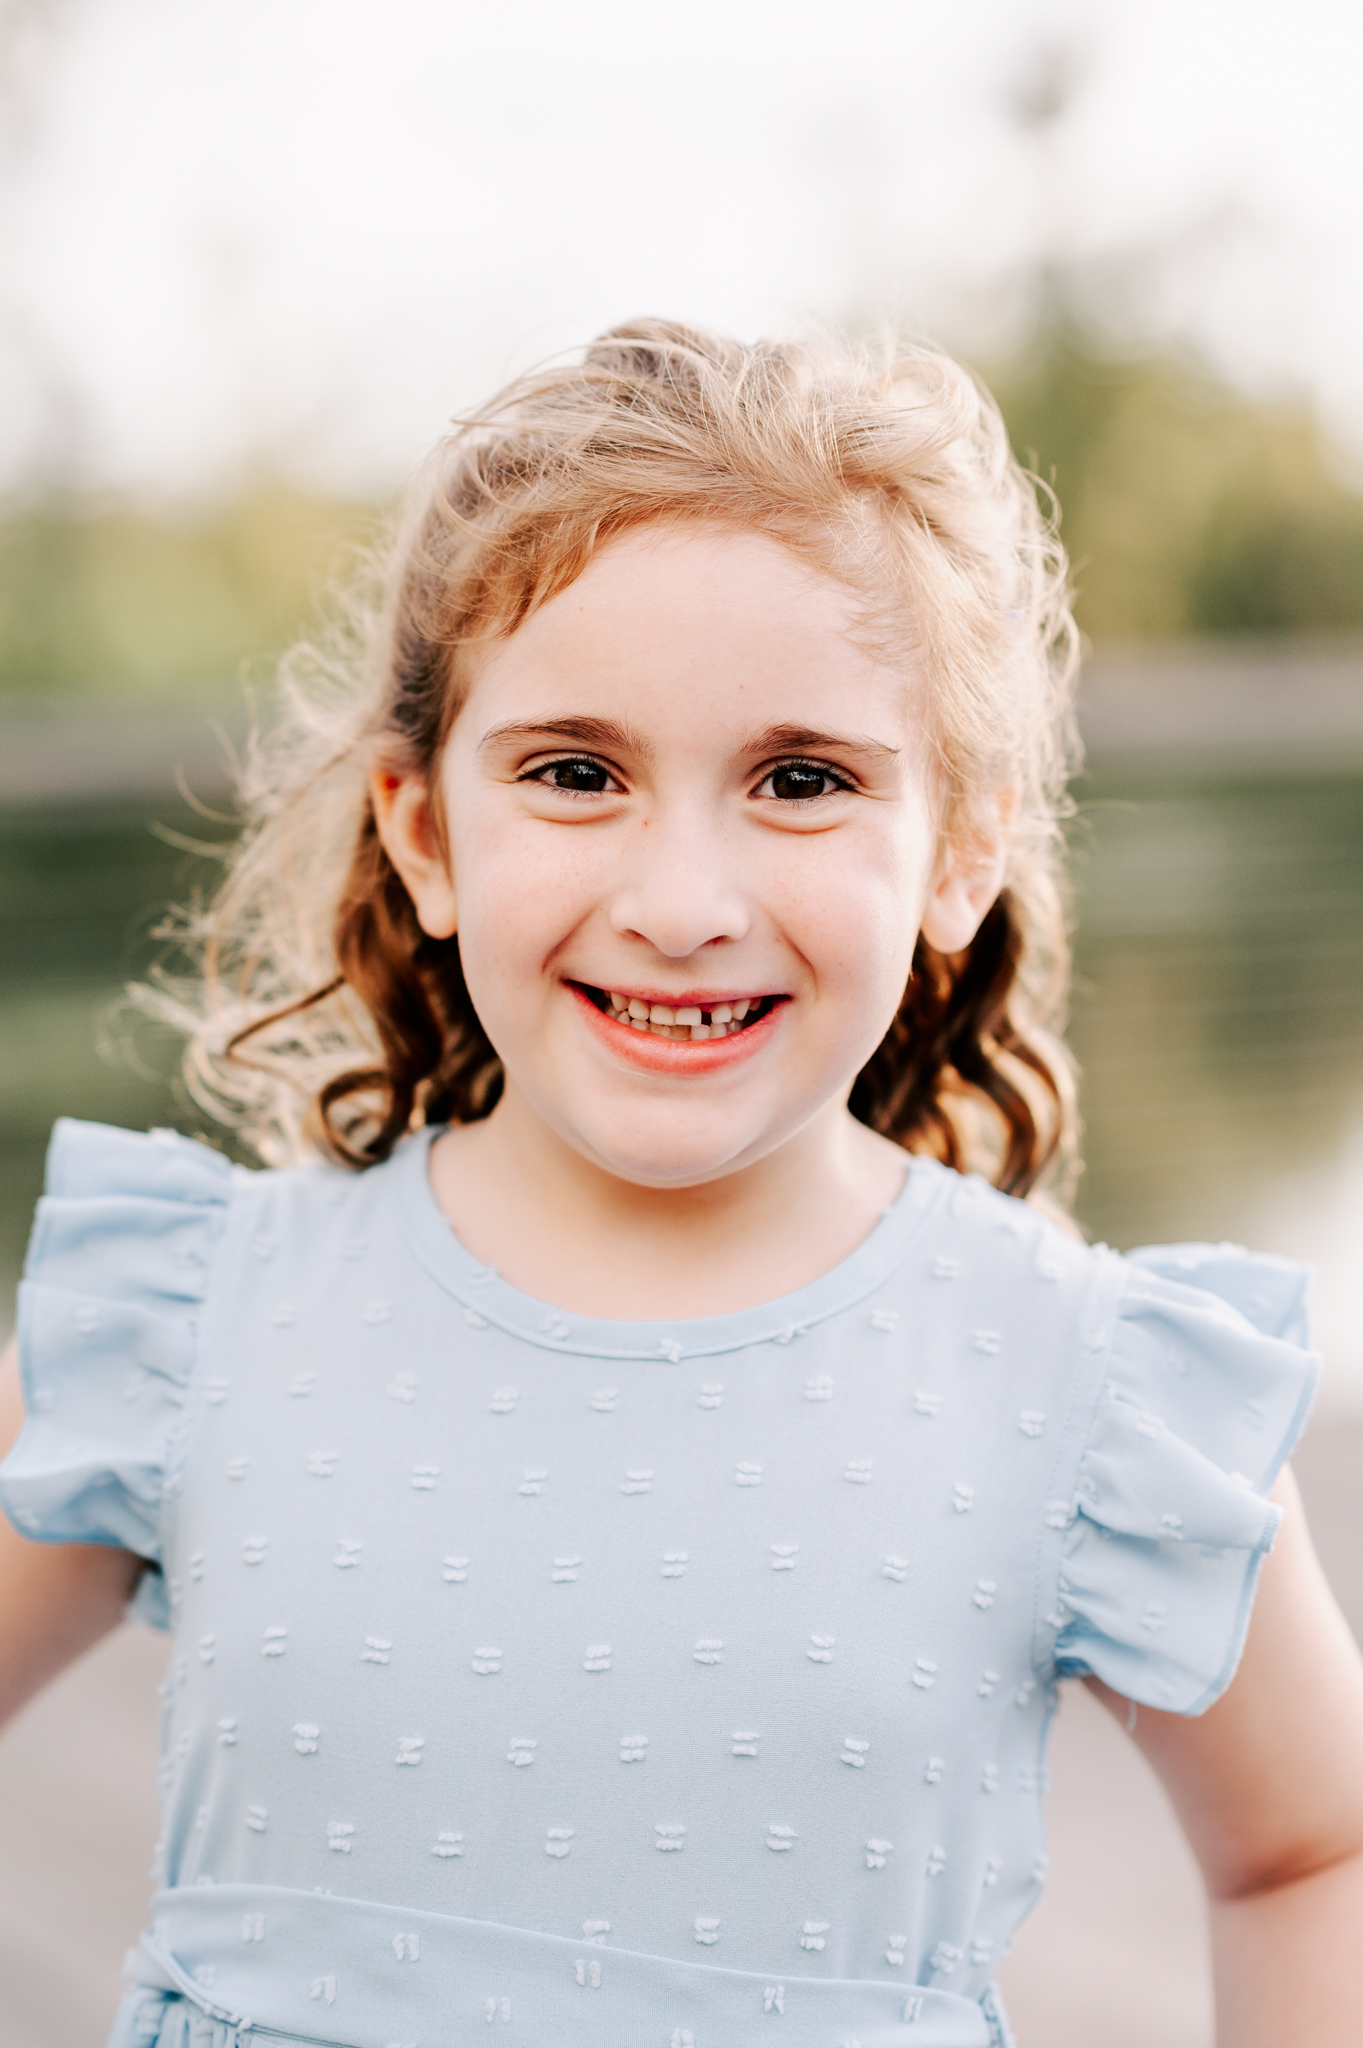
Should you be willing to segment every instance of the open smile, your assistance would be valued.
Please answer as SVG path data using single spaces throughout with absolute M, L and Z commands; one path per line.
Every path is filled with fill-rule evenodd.
M 750 1031 L 784 997 L 777 995 L 714 998 L 678 999 L 671 1003 L 578 983 L 574 984 L 603 1016 L 627 1030 L 678 1043 L 710 1042 Z
M 738 996 L 728 991 L 692 990 L 664 1001 L 665 991 L 654 989 L 612 991 L 576 980 L 565 983 L 601 1044 L 628 1066 L 664 1077 L 697 1077 L 726 1070 L 755 1056 L 771 1038 L 791 1001 L 787 993 Z

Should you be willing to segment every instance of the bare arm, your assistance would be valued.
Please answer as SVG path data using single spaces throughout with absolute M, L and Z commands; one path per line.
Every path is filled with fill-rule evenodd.
M 1201 1865 L 1210 1900 L 1219 2048 L 1334 2048 L 1345 2040 L 1363 2040 L 1363 1981 L 1356 1964 L 1363 1923 L 1363 1660 L 1331 1595 L 1313 1550 L 1294 1479 L 1285 1472 L 1273 1495 L 1286 1509 L 1277 1544 L 1265 1564 L 1243 1661 L 1229 1689 L 1205 1715 L 1195 1719 L 1139 1708 L 1133 1738 L 1162 1779 Z M 1089 1686 L 1125 1724 L 1129 1703 L 1093 1679 Z
M 30 1697 L 118 1623 L 143 1568 L 141 1560 L 118 1548 L 34 1543 L 21 1538 L 0 1513 L 0 1725 L 12 1717 Z M 0 1457 L 4 1456 L 17 1438 L 25 1416 L 15 1344 L 11 1343 L 0 1359 Z

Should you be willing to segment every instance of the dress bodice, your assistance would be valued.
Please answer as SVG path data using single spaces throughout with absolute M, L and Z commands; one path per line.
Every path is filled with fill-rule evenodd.
M 1026 1206 L 927 1161 L 912 1161 L 902 1196 L 855 1255 L 798 1294 L 740 1314 L 665 1325 L 594 1322 L 530 1300 L 464 1253 L 430 1196 L 422 1135 L 378 1169 L 245 1173 L 191 1143 L 65 1126 L 33 1245 L 21 1323 L 32 1419 L 0 1482 L 12 1519 L 40 1539 L 118 1541 L 155 1562 L 140 1601 L 172 1629 L 161 1748 L 163 1898 L 212 1885 L 262 1896 L 320 1894 L 553 1938 L 588 1989 L 613 1951 L 763 1979 L 763 1993 L 815 1979 L 881 1985 L 986 2005 L 1000 1954 L 1044 1883 L 1045 1740 L 1059 1676 L 1090 1671 L 1146 1704 L 1196 1713 L 1229 1681 L 1278 1512 L 1262 1497 L 1303 1420 L 1314 1364 L 1300 1348 L 1300 1272 L 1224 1248 L 1184 1247 L 1124 1258 L 1080 1244 Z M 345 2041 L 345 1966 L 311 1958 L 307 2008 Z M 255 2018 L 269 2025 L 269 1943 L 244 1940 L 230 1967 L 256 1971 Z M 235 1978 L 208 1962 L 207 2002 Z

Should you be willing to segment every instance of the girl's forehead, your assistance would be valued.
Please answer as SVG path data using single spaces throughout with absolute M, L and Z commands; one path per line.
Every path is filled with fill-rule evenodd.
M 815 617 L 833 630 L 848 626 L 864 606 L 847 584 L 820 570 L 813 562 L 768 533 L 714 523 L 660 522 L 633 528 L 601 545 L 582 574 L 526 622 L 568 615 L 589 616 L 602 624 L 617 623 L 634 611 L 683 611 L 707 621 L 798 612 L 806 622 Z
M 653 526 L 633 530 L 605 544 L 575 581 L 534 610 L 515 632 L 486 651 L 477 663 L 464 713 L 474 725 L 486 715 L 503 715 L 509 699 L 527 700 L 524 716 L 570 695 L 627 695 L 641 716 L 646 710 L 745 715 L 759 696 L 767 709 L 779 698 L 792 718 L 835 703 L 878 707 L 880 718 L 900 722 L 908 706 L 907 666 L 892 662 L 865 631 L 867 599 L 768 535 L 711 525 Z

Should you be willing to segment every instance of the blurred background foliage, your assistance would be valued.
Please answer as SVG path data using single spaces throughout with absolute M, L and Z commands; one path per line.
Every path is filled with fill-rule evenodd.
M 1166 639 L 1219 634 L 1308 634 L 1363 628 L 1363 497 L 1346 485 L 1314 414 L 1304 403 L 1254 404 L 1218 380 L 1191 358 L 1165 354 L 1128 358 L 1105 352 L 1076 325 L 1059 319 L 1018 356 L 989 375 L 1017 451 L 1057 492 L 1079 592 L 1078 618 L 1092 641 Z
M 376 523 L 372 509 L 306 493 L 272 477 L 260 477 L 228 502 L 176 507 L 54 493 L 10 505 L 0 516 L 0 692 L 13 696 L 94 691 L 117 699 L 193 699 L 280 653 L 315 614 L 319 598 L 349 551 L 363 544 Z
M 1254 404 L 1186 356 L 1123 356 L 1068 317 L 1056 316 L 1011 358 L 982 368 L 1003 407 L 1016 450 L 1058 493 L 1078 587 L 1080 622 L 1093 642 L 1252 634 L 1316 634 L 1363 629 L 1363 497 L 1348 486 L 1309 406 Z M 190 700 L 250 669 L 260 674 L 315 613 L 319 597 L 351 553 L 375 537 L 384 509 L 313 494 L 260 474 L 227 502 L 173 506 L 55 493 L 12 501 L 0 513 L 0 693 L 96 692 L 119 698 Z

